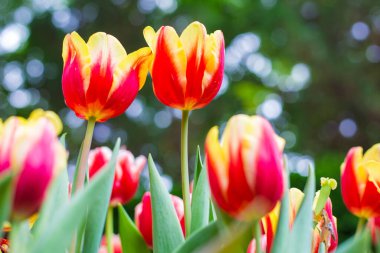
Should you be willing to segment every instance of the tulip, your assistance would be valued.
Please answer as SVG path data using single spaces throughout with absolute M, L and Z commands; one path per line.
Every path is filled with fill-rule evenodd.
M 156 33 L 152 27 L 146 27 L 144 30 L 144 37 L 152 51 L 153 55 L 153 59 L 150 71 L 153 82 L 153 90 L 158 100 L 167 106 L 182 110 L 181 139 L 181 170 L 182 188 L 185 210 L 186 232 L 190 235 L 191 219 L 190 194 L 189 186 L 188 165 L 188 127 L 189 111 L 202 108 L 209 104 L 219 91 L 223 79 L 224 59 L 224 38 L 222 32 L 218 30 L 211 34 L 207 34 L 206 28 L 200 22 L 194 22 L 187 26 L 179 37 L 173 27 L 167 26 L 161 27 Z
M 67 34 L 63 42 L 63 48 L 62 55 L 64 63 L 62 78 L 62 87 L 63 93 L 67 106 L 75 112 L 78 117 L 88 120 L 93 119 L 98 122 L 102 122 L 122 114 L 129 106 L 135 98 L 139 90 L 143 87 L 147 75 L 151 52 L 149 48 L 145 47 L 127 55 L 126 51 L 117 39 L 110 35 L 100 32 L 93 34 L 86 43 L 77 32 L 72 32 L 71 34 Z
M 119 235 L 114 235 L 112 239 L 113 251 L 113 253 L 122 253 L 122 247 L 120 237 Z M 99 253 L 108 253 L 107 248 L 107 241 L 105 237 L 103 236 L 101 243 L 101 246 L 98 252 Z
M 45 113 L 38 110 L 31 114 L 30 118 L 27 120 L 17 117 L 12 117 L 5 121 L 0 134 L 0 171 L 6 171 L 11 170 L 14 175 L 13 180 L 13 192 L 12 215 L 12 219 L 25 219 L 37 212 L 41 205 L 50 184 L 59 171 L 66 168 L 66 151 L 56 136 L 63 127 L 57 115 L 50 112 Z
M 102 122 L 122 114 L 129 106 L 135 98 L 138 92 L 144 85 L 151 59 L 151 51 L 148 47 L 142 48 L 127 55 L 126 51 L 117 39 L 110 35 L 100 32 L 93 34 L 86 43 L 75 31 L 70 34 L 67 34 L 63 42 L 63 48 L 62 55 L 64 63 L 62 78 L 62 87 L 63 93 L 67 106 L 75 112 L 78 117 L 88 120 L 87 130 L 83 142 L 82 147 L 76 180 L 73 185 L 74 194 L 79 188 L 83 187 L 86 171 L 88 158 L 88 153 L 90 149 L 95 122 Z
M 373 244 L 376 245 L 378 244 L 380 236 L 380 217 L 375 217 L 377 218 L 370 218 L 368 222 L 368 226 L 370 230 Z
M 130 151 L 123 149 L 121 149 L 118 154 L 112 191 L 110 202 L 110 205 L 114 207 L 119 204 L 123 205 L 130 201 L 135 194 L 138 188 L 139 181 L 140 175 L 146 163 L 146 158 L 143 156 L 138 156 L 136 159 Z M 89 173 L 90 179 L 96 175 L 109 161 L 113 152 L 107 147 L 100 147 L 90 151 L 89 156 Z
M 268 121 L 263 118 L 258 116 L 236 115 L 229 120 L 219 143 L 218 138 L 219 133 L 217 127 L 213 127 L 208 133 L 205 144 L 206 160 L 210 187 L 213 199 L 220 208 L 231 216 L 241 220 L 251 220 L 261 218 L 272 210 L 283 195 L 284 189 L 284 174 L 282 160 L 282 149 L 284 144 L 282 139 L 276 135 Z
M 341 189 L 343 200 L 349 211 L 360 218 L 365 219 L 380 216 L 380 144 L 377 144 L 372 147 L 363 155 L 363 149 L 360 147 L 355 147 L 350 149 L 341 168 Z
M 194 22 L 187 26 L 179 37 L 173 27 L 167 26 L 161 27 L 156 33 L 152 27 L 146 27 L 144 30 L 144 37 L 153 53 L 153 62 L 150 70 L 153 82 L 153 89 L 155 94 L 159 101 L 168 106 L 182 110 L 191 110 L 203 108 L 215 97 L 220 88 L 223 79 L 224 59 L 224 40 L 222 32 L 218 30 L 208 36 L 205 26 L 198 22 Z
M 152 215 L 151 196 L 150 192 L 146 192 L 143 196 L 141 201 L 135 208 L 135 222 L 137 227 L 149 248 L 153 248 L 153 231 L 152 233 L 153 228 Z M 184 212 L 184 207 L 182 199 L 176 196 L 171 195 L 171 197 L 176 213 L 178 219 L 181 225 L 182 230 L 185 235 Z

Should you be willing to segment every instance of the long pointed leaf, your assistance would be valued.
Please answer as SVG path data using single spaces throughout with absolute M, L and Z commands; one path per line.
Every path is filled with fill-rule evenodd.
M 170 196 L 158 172 L 151 156 L 149 154 L 148 162 L 150 182 L 151 198 L 152 204 L 153 226 L 153 247 L 155 253 L 166 253 L 171 252 L 181 244 L 184 240 L 181 228 Z
M 370 232 L 366 229 L 358 236 L 357 237 L 353 236 L 341 244 L 340 245 L 337 250 L 336 253 L 356 253 L 360 252 L 363 253 L 369 253 L 370 251 L 371 243 L 371 239 Z
M 313 221 L 313 211 L 312 207 L 315 193 L 315 177 L 314 170 L 309 166 L 309 174 L 307 182 L 304 191 L 305 195 L 293 225 L 290 235 L 289 252 L 306 252 L 310 251 L 312 244 L 312 233 L 311 233 Z
M 208 224 L 210 211 L 210 196 L 208 184 L 207 180 L 206 169 L 201 169 L 197 184 L 195 186 L 192 197 L 191 208 L 192 217 L 191 221 L 191 234 L 204 227 Z
M 215 222 L 211 222 L 210 224 L 191 235 L 185 242 L 185 243 L 175 250 L 175 253 L 190 253 L 195 252 L 199 249 L 218 236 L 220 226 Z
M 195 164 L 194 174 L 193 181 L 193 187 L 194 189 L 197 184 L 200 173 L 203 168 L 202 160 L 201 159 L 200 147 L 198 145 L 197 148 Z
M 110 199 L 111 195 L 115 169 L 120 145 L 120 139 L 118 139 L 115 145 L 112 156 L 105 169 L 109 171 L 110 175 L 112 175 L 106 184 L 105 190 L 100 193 L 96 197 L 95 203 L 89 208 L 87 218 L 87 224 L 85 230 L 83 246 L 86 252 L 93 253 L 98 252 L 99 247 L 105 222 Z
M 131 219 L 127 213 L 121 205 L 120 204 L 118 208 L 119 218 L 119 230 L 123 251 L 123 253 L 148 253 L 150 252 L 144 240 Z
M 287 164 L 288 163 L 284 162 L 285 166 L 285 191 L 283 197 L 281 201 L 281 205 L 280 210 L 279 219 L 277 227 L 277 231 L 272 245 L 271 252 L 275 253 L 276 252 L 288 252 L 284 249 L 287 249 L 289 240 L 288 241 L 289 235 L 289 209 L 289 174 L 287 168 Z
M 42 232 L 40 236 L 36 237 L 31 244 L 28 253 L 49 253 L 53 252 L 58 253 L 63 253 L 67 250 L 76 231 L 82 224 L 84 220 L 86 212 L 99 202 L 99 196 L 103 196 L 105 191 L 106 192 L 110 191 L 114 176 L 114 166 L 106 166 L 108 167 L 99 172 L 87 186 L 77 192 L 68 203 L 67 205 L 57 210 L 55 216 L 51 219 L 50 226 Z M 111 160 L 114 159 L 119 149 L 120 141 L 118 140 L 115 146 Z

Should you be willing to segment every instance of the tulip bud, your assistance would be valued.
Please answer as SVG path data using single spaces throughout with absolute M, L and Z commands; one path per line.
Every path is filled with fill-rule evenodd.
M 113 249 L 113 253 L 122 253 L 122 246 L 121 242 L 120 237 L 119 235 L 113 235 L 112 241 Z M 105 236 L 104 235 L 101 241 L 101 246 L 98 252 L 99 253 L 108 253 L 107 248 L 107 241 Z
M 139 180 L 141 172 L 145 166 L 146 162 L 146 158 L 144 156 L 140 156 L 136 158 L 134 156 L 129 150 L 121 149 L 118 154 L 112 191 L 110 202 L 110 206 L 115 206 L 119 204 L 125 204 L 132 199 L 138 188 Z M 90 151 L 89 156 L 89 174 L 91 179 L 99 171 L 108 163 L 110 159 L 112 154 L 111 150 L 107 147 L 101 147 Z
M 363 155 L 363 149 L 360 147 L 355 147 L 350 149 L 341 168 L 341 190 L 344 203 L 351 213 L 362 218 L 367 218 L 380 216 L 380 144 L 377 144 L 372 147 Z
M 206 139 L 205 148 L 209 182 L 213 199 L 221 209 L 233 217 L 243 220 L 249 220 L 261 218 L 272 210 L 283 195 L 284 189 L 284 173 L 282 159 L 282 155 L 283 141 L 276 135 L 268 121 L 263 118 L 258 116 L 236 115 L 229 120 L 224 131 L 220 143 L 218 139 L 219 132 L 217 127 L 213 127 L 209 132 Z
M 218 30 L 211 34 L 208 34 L 204 25 L 198 22 L 193 22 L 178 36 L 177 32 L 171 26 L 163 26 L 156 33 L 152 27 L 146 27 L 144 30 L 144 37 L 153 53 L 153 62 L 150 70 L 153 81 L 153 89 L 156 96 L 161 103 L 174 108 L 182 110 L 192 110 L 202 108 L 209 104 L 219 91 L 223 79 L 224 59 L 224 40 L 222 32 Z
M 135 208 L 135 222 L 137 227 L 149 248 L 153 248 L 153 234 L 152 229 L 153 231 L 152 213 L 151 196 L 150 192 L 146 192 L 143 196 L 141 201 Z M 182 199 L 176 196 L 172 195 L 171 194 L 171 198 L 179 221 L 183 232 L 185 235 L 184 216 L 184 208 Z
M 77 116 L 87 120 L 91 118 L 97 121 L 102 122 L 119 115 L 125 111 L 135 98 L 138 92 L 143 86 L 145 82 L 151 58 L 151 50 L 145 47 L 127 55 L 126 51 L 117 39 L 110 35 L 100 32 L 93 34 L 89 39 L 87 43 L 80 37 L 78 33 L 74 32 L 70 34 L 67 34 L 63 42 L 63 50 L 62 55 L 64 63 L 62 78 L 62 87 L 63 93 L 67 106 L 75 112 Z
M 52 122 L 52 117 L 59 120 L 58 116 L 49 111 L 45 113 L 41 113 L 37 116 L 35 115 L 27 120 L 16 117 L 11 117 L 5 122 L 0 135 L 0 171 L 12 170 L 14 175 L 13 180 L 13 184 L 14 188 L 13 192 L 12 219 L 24 219 L 37 212 L 43 201 L 47 190 L 55 175 L 62 169 L 66 169 L 66 152 L 64 148 L 57 138 L 57 122 Z

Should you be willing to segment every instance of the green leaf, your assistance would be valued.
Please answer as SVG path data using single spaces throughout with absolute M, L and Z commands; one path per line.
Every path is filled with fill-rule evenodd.
M 105 192 L 110 192 L 114 176 L 114 166 L 112 166 L 112 162 L 110 162 L 105 169 L 102 170 L 91 180 L 87 186 L 77 192 L 66 205 L 57 210 L 49 225 L 39 236 L 34 238 L 33 243 L 30 244 L 28 253 L 49 253 L 53 252 L 58 253 L 62 253 L 66 252 L 77 230 L 84 222 L 86 213 L 88 209 L 96 208 L 96 206 L 99 202 L 100 196 L 106 195 Z M 120 144 L 120 140 L 118 140 L 115 146 L 112 156 L 111 161 L 116 159 Z M 108 203 L 104 208 L 108 209 Z M 101 233 L 97 236 L 101 237 Z M 85 252 L 88 252 L 87 247 Z
M 324 242 L 322 242 L 319 244 L 319 248 L 318 253 L 325 253 L 325 246 Z
M 312 207 L 315 194 L 315 177 L 314 170 L 309 166 L 309 174 L 307 182 L 304 191 L 305 195 L 293 225 L 290 235 L 289 252 L 306 252 L 310 251 L 312 244 L 312 233 L 311 233 L 313 222 L 313 211 Z
M 290 210 L 289 203 L 289 175 L 287 167 L 287 163 L 285 159 L 284 165 L 285 163 L 285 191 L 283 197 L 281 201 L 281 205 L 280 210 L 279 219 L 277 227 L 277 231 L 275 235 L 271 250 L 272 253 L 284 251 L 288 248 L 289 238 L 289 222 L 290 213 L 289 215 Z
M 12 181 L 12 173 L 13 172 L 9 171 L 8 172 L 4 172 L 1 174 L 0 181 L 0 228 L 2 228 L 4 221 L 6 221 L 8 218 L 10 211 L 11 205 L 12 199 L 11 201 Z M 2 229 L 0 231 L 0 238 L 2 235 Z
M 219 231 L 220 225 L 215 222 L 211 222 L 211 223 L 196 232 L 189 237 L 187 239 L 184 244 L 180 245 L 180 247 L 175 250 L 175 253 L 190 253 L 195 252 L 199 249 L 218 236 L 220 229 Z
M 32 232 L 36 236 L 50 226 L 51 220 L 56 214 L 57 210 L 64 206 L 68 202 L 69 192 L 68 190 L 69 184 L 68 176 L 66 168 L 61 171 L 57 177 L 53 182 L 47 194 L 47 196 L 42 206 L 37 220 L 33 226 Z
M 155 253 L 166 253 L 171 252 L 181 244 L 184 240 L 181 227 L 178 220 L 171 198 L 156 168 L 152 158 L 149 153 L 148 164 L 149 169 L 150 185 L 152 206 L 153 228 L 153 248 Z
M 89 208 L 87 218 L 87 223 L 84 236 L 83 249 L 90 253 L 97 253 L 100 243 L 108 209 L 111 195 L 115 171 L 120 144 L 120 139 L 118 139 L 114 149 L 110 160 L 107 164 L 105 170 L 109 171 L 110 175 L 112 175 L 107 182 L 103 191 L 95 196 L 94 204 Z
M 79 171 L 79 166 L 83 150 L 83 143 L 82 143 L 79 151 L 76 164 L 74 172 L 73 180 L 72 182 L 77 182 L 77 179 Z M 76 191 L 76 184 L 74 183 L 72 185 L 72 190 L 71 195 L 75 195 L 74 194 Z
M 364 231 L 357 236 L 353 236 L 344 242 L 340 244 L 336 252 L 337 253 L 356 253 L 360 252 L 362 253 L 366 253 L 370 252 L 371 242 L 371 238 L 370 233 L 368 229 L 365 229 Z
M 199 145 L 198 144 L 197 149 L 195 163 L 194 175 L 193 180 L 193 190 L 197 184 L 199 176 L 203 168 L 203 164 L 202 163 L 200 149 Z
M 208 184 L 207 180 L 206 169 L 201 169 L 199 177 L 194 189 L 192 196 L 191 207 L 191 212 L 192 216 L 191 221 L 191 234 L 202 228 L 208 224 L 210 211 L 210 196 Z
M 122 245 L 123 253 L 148 253 L 150 252 L 143 238 L 133 222 L 127 213 L 124 209 L 123 206 L 119 205 L 118 207 L 119 221 L 119 231 Z
M 26 221 L 18 222 L 13 222 L 12 225 L 12 230 L 10 236 L 10 243 L 11 241 L 10 248 L 10 252 L 17 253 L 29 253 L 29 245 L 32 238 L 31 232 L 29 226 L 29 220 L 24 220 Z

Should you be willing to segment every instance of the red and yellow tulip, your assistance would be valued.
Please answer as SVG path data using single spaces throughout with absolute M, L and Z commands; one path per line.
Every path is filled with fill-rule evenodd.
M 137 227 L 149 248 L 153 248 L 153 226 L 152 213 L 151 196 L 150 192 L 146 192 L 143 196 L 141 201 L 135 208 L 135 222 Z M 181 225 L 182 230 L 185 235 L 184 205 L 182 199 L 176 196 L 171 195 L 172 202 L 174 206 L 177 217 Z
M 37 212 L 44 198 L 48 187 L 59 170 L 65 169 L 67 157 L 65 149 L 59 141 L 57 136 L 63 128 L 60 120 L 57 115 L 52 112 L 45 112 L 41 110 L 35 110 L 27 120 L 19 117 L 11 117 L 7 119 L 2 127 L 0 137 L 0 172 L 11 170 L 14 174 L 13 183 L 13 194 L 12 219 L 25 219 Z
M 113 253 L 122 253 L 122 247 L 121 240 L 119 235 L 114 235 L 112 238 L 112 243 Z M 105 236 L 104 235 L 101 241 L 101 245 L 99 249 L 98 253 L 108 253 L 107 246 L 107 241 Z
M 138 188 L 139 181 L 140 175 L 146 163 L 146 159 L 143 155 L 135 158 L 133 154 L 129 151 L 125 149 L 120 149 L 117 160 L 117 164 L 115 169 L 115 173 L 110 203 L 111 206 L 115 206 L 119 204 L 125 204 L 132 199 Z M 112 151 L 107 147 L 100 147 L 90 151 L 89 156 L 89 172 L 90 178 L 97 174 L 109 161 L 111 157 Z
M 380 216 L 380 144 L 377 144 L 372 147 L 363 155 L 363 149 L 360 147 L 355 147 L 350 149 L 341 168 L 341 191 L 344 203 L 351 213 L 362 218 L 367 218 Z
M 144 37 L 153 53 L 153 60 L 150 72 L 153 80 L 153 89 L 155 94 L 159 101 L 168 106 L 182 110 L 192 110 L 202 108 L 211 102 L 219 90 L 223 79 L 224 63 L 224 38 L 222 32 L 218 30 L 211 34 L 208 34 L 204 25 L 198 22 L 193 22 L 178 36 L 177 32 L 171 26 L 163 26 L 156 33 L 152 27 L 146 27 L 144 30 Z
M 373 244 L 376 245 L 377 245 L 380 239 L 380 217 L 375 217 L 377 218 L 370 218 L 368 221 L 368 226 L 370 230 Z
M 239 219 L 246 220 L 257 219 L 263 217 L 273 209 L 282 196 L 284 191 L 284 174 L 282 158 L 282 152 L 284 141 L 276 135 L 268 121 L 263 118 L 258 116 L 236 115 L 229 120 L 224 131 L 220 143 L 218 139 L 219 132 L 217 127 L 213 127 L 209 132 L 206 139 L 205 148 L 209 182 L 213 199 L 219 207 L 231 216 Z
M 114 37 L 102 32 L 95 33 L 89 39 L 87 43 L 82 39 L 78 33 L 72 32 L 71 34 L 67 34 L 63 42 L 63 50 L 62 55 L 64 63 L 62 79 L 62 87 L 63 93 L 67 106 L 75 112 L 77 116 L 87 120 L 91 118 L 99 122 L 103 122 L 111 118 L 118 116 L 126 110 L 135 98 L 138 92 L 144 85 L 151 59 L 151 51 L 148 47 L 142 48 L 134 52 L 127 54 L 120 42 Z

